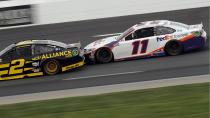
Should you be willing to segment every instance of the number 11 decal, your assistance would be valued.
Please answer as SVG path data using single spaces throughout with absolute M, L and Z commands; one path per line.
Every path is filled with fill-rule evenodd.
M 132 43 L 133 47 L 132 55 L 134 55 L 138 54 L 139 48 L 141 43 L 141 47 L 140 54 L 146 53 L 148 45 L 148 41 L 150 40 L 144 40 L 142 41 L 136 41 Z

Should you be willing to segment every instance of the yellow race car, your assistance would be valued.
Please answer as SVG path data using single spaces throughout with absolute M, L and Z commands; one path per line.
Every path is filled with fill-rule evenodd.
M 84 65 L 84 61 L 85 59 L 83 55 L 83 51 L 81 49 L 81 44 L 79 43 L 71 44 L 67 44 L 60 42 L 48 40 L 27 40 L 29 41 L 24 41 L 14 44 L 9 45 L 9 46 L 0 52 L 0 80 L 5 80 L 18 79 L 28 77 L 40 76 L 45 75 L 54 75 L 59 73 L 60 72 L 64 72 Z

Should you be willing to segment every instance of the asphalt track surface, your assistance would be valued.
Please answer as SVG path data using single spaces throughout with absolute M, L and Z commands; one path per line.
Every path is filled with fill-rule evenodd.
M 67 73 L 63 73 L 55 76 L 46 76 L 33 78 L 23 79 L 8 81 L 0 81 L 0 97 L 5 96 L 51 91 L 77 88 L 81 88 L 97 86 L 118 84 L 154 80 L 199 75 L 209 74 L 209 46 L 207 45 L 205 49 L 195 51 L 178 56 L 171 56 L 152 58 L 135 60 L 127 61 L 117 62 L 106 64 L 100 64 L 85 66 L 83 68 L 77 69 Z M 185 23 L 190 24 L 197 24 L 203 22 L 204 28 L 209 36 L 209 7 L 204 7 L 200 8 L 181 10 L 164 12 L 148 14 L 127 16 L 83 21 L 67 23 L 49 25 L 28 27 L 16 29 L 2 30 L 0 32 L 0 50 L 4 48 L 9 44 L 23 40 L 34 39 L 46 39 L 55 40 L 67 43 L 72 43 L 76 42 L 81 41 L 83 46 L 99 38 L 94 37 L 92 36 L 103 34 L 110 34 L 115 33 L 122 32 L 131 26 L 139 22 L 143 21 L 163 19 L 171 20 Z

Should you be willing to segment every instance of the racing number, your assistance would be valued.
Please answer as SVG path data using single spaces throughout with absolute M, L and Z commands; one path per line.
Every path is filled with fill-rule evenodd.
M 142 44 L 140 54 L 146 53 L 146 52 L 148 45 L 148 41 L 150 40 L 145 40 L 141 41 L 136 41 L 132 43 L 133 47 L 132 55 L 134 55 L 138 54 L 139 48 L 141 43 L 141 46 Z
M 11 62 L 11 65 L 13 66 L 10 67 L 9 74 L 10 75 L 23 73 L 23 68 L 21 67 L 24 67 L 25 61 L 24 59 L 18 59 L 20 60 L 15 60 Z M 18 68 L 19 68 L 19 69 L 18 70 Z
M 9 70 L 8 72 L 8 70 L 0 71 L 0 77 L 3 75 L 9 74 L 10 75 L 19 74 L 23 73 L 23 66 L 24 68 L 25 60 L 24 59 L 20 59 L 18 60 L 14 60 L 11 62 L 11 66 Z M 5 64 L 1 67 L 0 68 L 6 68 L 10 66 L 10 64 Z

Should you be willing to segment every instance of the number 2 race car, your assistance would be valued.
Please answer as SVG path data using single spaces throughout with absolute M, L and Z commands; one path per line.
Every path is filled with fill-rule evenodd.
M 133 26 L 120 35 L 118 36 L 109 37 L 104 39 L 98 40 L 88 45 L 84 49 L 85 55 L 87 60 L 102 63 L 107 63 L 112 61 L 116 61 L 135 58 L 144 57 L 171 55 L 173 56 L 181 54 L 182 52 L 186 52 L 197 48 L 201 48 L 205 46 L 205 43 L 207 39 L 207 35 L 203 28 L 203 24 L 192 25 L 188 25 L 181 23 L 171 21 L 163 20 L 159 20 L 155 21 L 142 22 Z
M 50 75 L 54 75 L 60 72 L 62 72 L 70 70 L 84 65 L 84 58 L 82 50 L 80 48 L 80 43 L 70 44 L 65 44 L 60 42 L 48 40 L 28 40 L 30 41 L 25 41 L 10 45 L 2 51 L 0 53 L 0 80 L 5 80 L 18 79 L 26 77 L 31 77 L 45 75 L 43 74 Z

